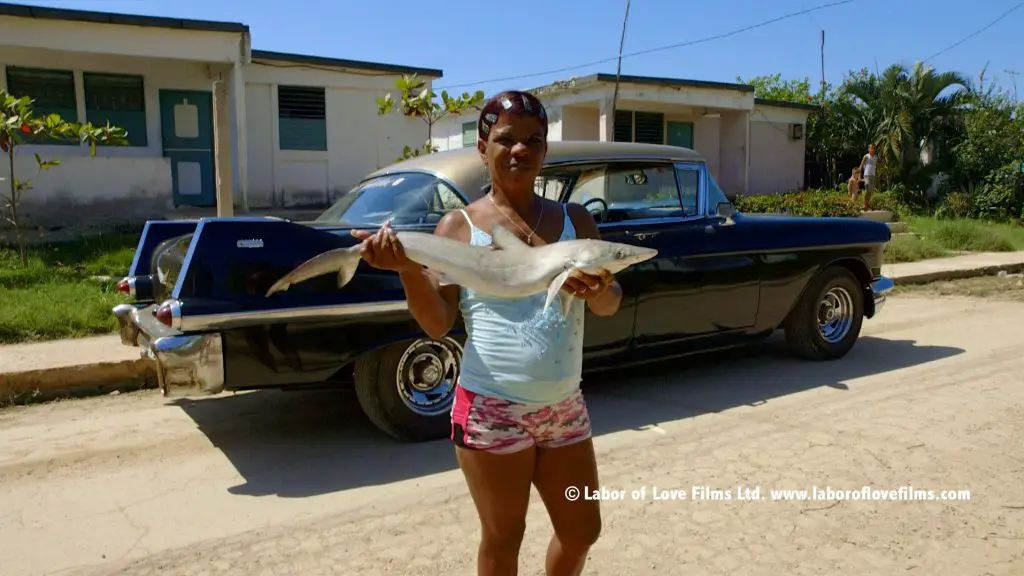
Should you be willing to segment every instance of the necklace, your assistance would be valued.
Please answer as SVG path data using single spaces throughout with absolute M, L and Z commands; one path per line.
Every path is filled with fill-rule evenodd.
M 488 199 L 503 213 L 510 222 L 520 229 L 521 232 L 526 235 L 526 244 L 532 244 L 532 238 L 536 231 L 535 229 L 539 226 L 542 220 L 544 208 L 544 204 L 542 203 L 537 222 L 533 228 L 529 232 L 512 219 L 510 215 L 499 205 L 493 200 L 493 192 L 487 194 Z

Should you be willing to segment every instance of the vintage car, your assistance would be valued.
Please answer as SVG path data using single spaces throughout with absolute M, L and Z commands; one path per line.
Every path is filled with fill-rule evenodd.
M 351 386 L 367 417 L 383 431 L 400 440 L 419 441 L 446 437 L 454 384 L 460 369 L 465 334 L 461 322 L 439 342 L 426 336 L 409 314 L 397 275 L 361 264 L 352 282 L 339 290 L 336 274 L 313 278 L 267 298 L 268 287 L 303 261 L 324 251 L 353 244 L 352 228 L 375 229 L 390 218 L 396 228 L 431 231 L 444 215 L 480 198 L 489 178 L 475 148 L 436 153 L 400 162 L 372 173 L 311 222 L 293 222 L 271 217 L 202 218 L 196 221 L 148 221 L 130 269 L 118 287 L 135 301 L 114 308 L 123 344 L 140 347 L 143 356 L 154 360 L 164 395 L 208 395 L 230 390 Z M 819 218 L 737 214 L 698 154 L 681 147 L 609 142 L 552 142 L 536 193 L 585 206 L 597 221 L 603 238 L 657 248 L 657 257 L 618 274 L 624 295 L 620 311 L 611 317 L 585 316 L 585 372 L 758 342 L 782 328 L 793 353 L 813 361 L 844 357 L 858 339 L 863 320 L 878 313 L 893 283 L 881 275 L 883 247 L 891 238 L 886 224 L 859 218 Z

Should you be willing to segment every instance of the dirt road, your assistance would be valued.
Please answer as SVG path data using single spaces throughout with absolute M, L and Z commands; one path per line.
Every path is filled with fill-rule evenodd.
M 588 387 L 603 485 L 626 491 L 626 500 L 603 503 L 604 532 L 585 573 L 618 576 L 657 574 L 873 575 L 1024 575 L 1024 307 L 1013 302 L 904 296 L 890 301 L 881 318 L 867 322 L 863 339 L 843 362 L 815 364 L 789 359 L 773 343 L 753 352 L 710 359 L 677 361 L 679 368 Z M 147 393 L 0 410 L 0 570 L 5 576 L 56 574 L 337 574 L 472 575 L 478 525 L 448 444 L 399 445 L 382 438 L 339 393 L 264 393 L 219 397 L 171 405 Z M 847 500 L 773 501 L 769 490 L 806 489 L 833 489 L 970 490 L 970 500 L 899 501 Z M 522 555 L 522 574 L 539 574 L 549 531 L 543 509 L 535 494 Z M 696 485 L 729 492 L 732 500 L 652 500 L 651 489 L 686 489 Z M 737 500 L 735 486 L 760 487 L 763 501 Z M 646 487 L 644 501 L 630 501 L 630 491 Z

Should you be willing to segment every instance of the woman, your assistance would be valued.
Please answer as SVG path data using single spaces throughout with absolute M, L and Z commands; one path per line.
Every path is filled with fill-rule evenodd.
M 477 562 L 479 575 L 516 574 L 532 484 L 539 490 L 555 531 L 547 551 L 546 568 L 548 575 L 579 575 L 601 528 L 598 501 L 566 498 L 566 488 L 598 490 L 598 477 L 587 408 L 579 388 L 582 358 L 584 304 L 596 315 L 613 315 L 620 305 L 621 288 L 610 273 L 569 278 L 563 288 L 578 298 L 565 319 L 556 305 L 542 312 L 545 294 L 516 299 L 491 298 L 457 286 L 439 284 L 420 266 L 407 259 L 392 230 L 386 225 L 376 232 L 353 232 L 363 240 L 362 255 L 371 266 L 399 272 L 410 311 L 425 332 L 435 339 L 447 334 L 461 311 L 468 335 L 452 413 L 452 442 L 481 521 L 482 533 Z M 498 223 L 534 247 L 572 238 L 600 238 L 594 219 L 578 204 L 566 205 L 535 195 L 534 186 L 547 152 L 547 117 L 541 102 L 530 94 L 511 90 L 489 99 L 478 118 L 478 151 L 491 176 L 490 192 L 464 209 L 444 216 L 434 234 L 477 245 L 489 245 L 491 228 Z

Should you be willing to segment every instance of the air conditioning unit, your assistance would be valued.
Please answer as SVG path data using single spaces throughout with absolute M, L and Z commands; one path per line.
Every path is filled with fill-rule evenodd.
M 790 125 L 790 140 L 802 140 L 804 133 L 804 125 L 799 123 L 795 123 Z

